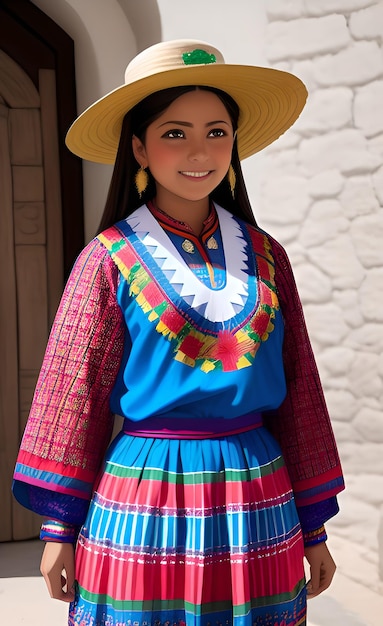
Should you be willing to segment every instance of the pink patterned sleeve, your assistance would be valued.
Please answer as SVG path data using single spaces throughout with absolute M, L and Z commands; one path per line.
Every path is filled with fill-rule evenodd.
M 53 492 L 74 499 L 88 499 L 113 427 L 113 418 L 109 404 L 110 395 L 117 375 L 123 351 L 124 333 L 122 313 L 116 299 L 116 292 L 118 284 L 118 270 L 106 250 L 98 240 L 93 240 L 81 253 L 75 264 L 66 286 L 51 332 L 16 464 L 14 493 L 17 499 L 23 504 L 43 515 L 52 514 L 48 501 Z M 64 519 L 65 515 L 58 514 L 57 519 Z M 45 492 L 47 502 L 43 503 Z M 36 488 L 34 493 L 29 487 Z
M 288 257 L 282 246 L 270 237 L 275 265 L 275 277 L 285 328 L 283 355 L 287 387 L 287 395 L 280 408 L 266 416 L 266 423 L 281 445 L 298 507 L 310 506 L 332 498 L 344 488 L 341 466 L 330 420 L 319 376 L 306 326 L 301 303 Z

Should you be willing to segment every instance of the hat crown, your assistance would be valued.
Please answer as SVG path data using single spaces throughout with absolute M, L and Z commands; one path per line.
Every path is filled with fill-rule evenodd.
M 146 49 L 137 55 L 128 65 L 125 72 L 125 84 L 127 85 L 152 75 L 173 70 L 185 69 L 199 65 L 221 64 L 225 63 L 223 55 L 218 49 L 203 41 L 183 39 L 158 43 Z

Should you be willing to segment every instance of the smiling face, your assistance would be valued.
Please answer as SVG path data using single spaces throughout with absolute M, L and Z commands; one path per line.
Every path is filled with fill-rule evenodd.
M 179 97 L 153 122 L 147 127 L 144 143 L 134 135 L 132 142 L 134 155 L 140 166 L 149 168 L 156 182 L 156 202 L 159 207 L 175 217 L 188 222 L 186 214 L 180 215 L 179 211 L 204 210 L 207 214 L 209 203 L 209 194 L 215 189 L 225 176 L 230 165 L 234 138 L 233 128 L 230 116 L 223 103 L 215 93 L 197 89 Z

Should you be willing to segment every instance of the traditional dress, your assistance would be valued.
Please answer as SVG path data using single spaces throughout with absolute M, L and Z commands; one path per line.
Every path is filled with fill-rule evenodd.
M 76 534 L 76 598 L 70 609 L 69 624 L 101 626 L 254 626 L 290 626 L 306 623 L 306 596 L 303 563 L 303 536 L 308 544 L 326 539 L 322 524 L 337 512 L 336 494 L 343 488 L 341 468 L 292 273 L 284 249 L 266 234 L 215 205 L 198 238 L 184 225 L 145 205 L 121 222 L 99 235 L 80 254 L 69 279 L 50 337 L 15 470 L 14 494 L 21 503 L 48 518 L 41 532 L 44 540 L 73 541 Z M 123 429 L 104 454 L 111 435 L 114 413 L 124 417 Z

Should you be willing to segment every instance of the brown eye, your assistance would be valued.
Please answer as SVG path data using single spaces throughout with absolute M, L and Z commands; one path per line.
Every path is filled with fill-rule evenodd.
M 166 132 L 162 137 L 167 138 L 184 138 L 184 136 L 185 136 L 183 131 L 179 129 L 173 129 L 171 130 Z
M 214 129 L 212 129 L 209 133 L 208 137 L 222 137 L 227 136 L 227 132 L 222 129 L 218 128 Z

